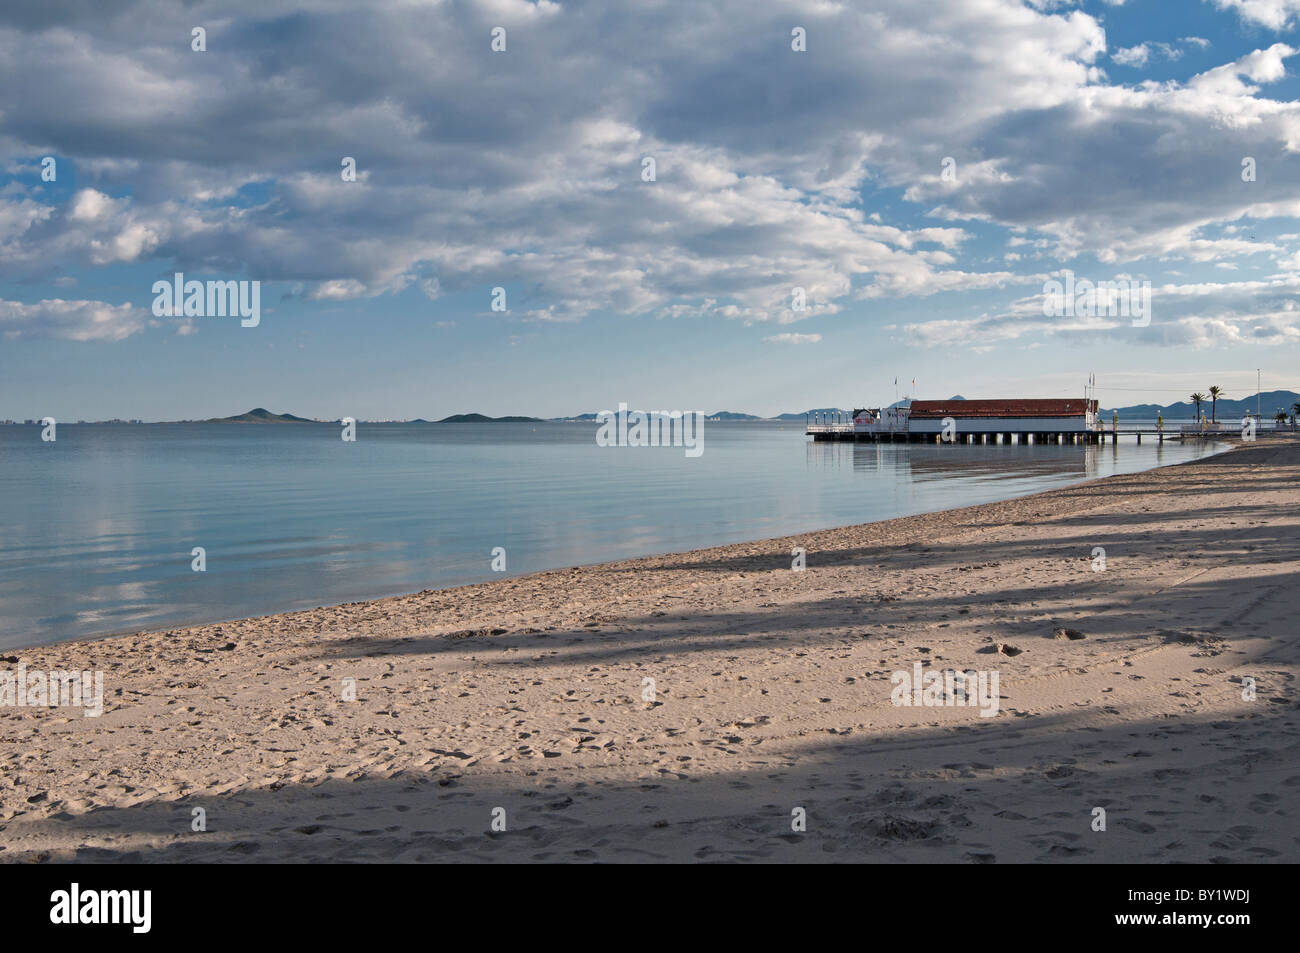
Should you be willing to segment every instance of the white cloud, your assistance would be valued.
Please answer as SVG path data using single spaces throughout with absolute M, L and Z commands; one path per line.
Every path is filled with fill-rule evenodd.
M 31 303 L 0 300 L 0 337 L 8 339 L 23 339 L 51 337 L 77 341 L 103 340 L 108 341 L 121 340 L 142 329 L 149 318 L 149 313 L 126 302 L 117 306 L 100 301 L 50 299 Z
M 1153 56 L 1169 61 L 1175 61 L 1181 58 L 1184 50 L 1168 43 L 1156 41 L 1149 41 L 1127 48 L 1122 48 L 1113 53 L 1111 58 L 1117 63 L 1124 66 L 1139 67 L 1145 66 Z M 1185 42 L 1196 43 L 1198 38 L 1187 38 L 1178 42 Z
M 1213 0 L 1220 10 L 1234 10 L 1246 21 L 1278 31 L 1291 27 L 1300 11 L 1300 0 Z
M 1028 347 L 1042 340 L 1112 340 L 1132 344 L 1191 346 L 1199 348 L 1250 343 L 1289 346 L 1300 343 L 1300 309 L 1295 302 L 1300 292 L 1300 274 L 1282 274 L 1266 280 L 1221 283 L 1165 284 L 1152 289 L 1149 326 L 1135 328 L 1130 317 L 1099 315 L 1044 316 L 1042 293 L 1022 297 L 1002 312 L 985 315 L 974 321 L 943 319 L 906 324 L 898 329 L 900 338 L 918 346 L 976 348 L 1017 341 Z
M 70 219 L 75 222 L 89 222 L 102 218 L 113 206 L 113 200 L 103 193 L 93 189 L 82 189 L 73 196 L 68 213 Z
M 815 333 L 808 334 L 792 333 L 782 333 L 762 338 L 765 343 L 799 344 L 812 343 L 819 343 L 822 339 L 822 335 Z
M 1150 49 L 1148 44 L 1144 43 L 1132 47 L 1119 49 L 1111 57 L 1115 62 L 1121 65 L 1139 67 L 1144 65 L 1149 61 Z

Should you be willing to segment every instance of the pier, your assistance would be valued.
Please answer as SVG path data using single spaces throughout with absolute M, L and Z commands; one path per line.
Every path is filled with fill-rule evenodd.
M 943 440 L 943 433 L 925 433 L 906 431 L 875 431 L 855 430 L 853 423 L 807 423 L 806 434 L 818 441 L 833 441 L 903 443 L 1003 444 L 1094 444 L 1117 443 L 1119 437 L 1134 437 L 1139 445 L 1145 436 L 1161 443 L 1167 440 L 1222 438 L 1234 435 L 1236 431 L 1189 428 L 1162 430 L 1151 427 L 1108 428 L 1083 431 L 1024 431 L 954 432 L 949 440 Z
M 1239 428 L 1212 421 L 1166 426 L 1163 419 L 1120 427 L 1117 415 L 1108 423 L 1101 417 L 1096 399 L 1050 399 L 1026 398 L 931 401 L 907 399 L 885 408 L 859 408 L 850 413 L 838 411 L 815 412 L 805 418 L 806 433 L 816 441 L 893 442 L 911 443 L 1100 445 L 1109 441 L 1116 446 L 1121 437 L 1132 438 L 1140 445 L 1145 437 L 1161 444 L 1167 439 L 1179 440 L 1235 437 Z

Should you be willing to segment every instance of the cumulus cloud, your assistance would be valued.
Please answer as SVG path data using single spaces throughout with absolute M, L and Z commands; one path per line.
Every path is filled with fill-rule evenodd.
M 1001 280 L 950 267 L 964 235 L 960 228 L 877 225 L 863 213 L 860 192 L 885 162 L 962 117 L 967 130 L 1007 109 L 1068 99 L 1105 45 L 1101 29 L 1082 13 L 1042 16 L 1007 1 L 976 11 L 956 2 L 939 18 L 897 0 L 870 11 L 802 6 L 817 54 L 790 51 L 787 9 L 758 12 L 737 0 L 704 10 L 685 4 L 649 11 L 635 5 L 499 3 L 475 8 L 388 3 L 360 15 L 332 1 L 309 4 L 296 16 L 268 16 L 258 4 L 197 3 L 191 11 L 141 0 L 126 15 L 75 5 L 62 11 L 81 26 L 71 33 L 54 16 L 9 10 L 0 14 L 0 148 L 20 154 L 47 150 L 69 158 L 91 183 L 12 241 L 0 269 L 26 276 L 56 261 L 69 268 L 155 259 L 178 268 L 305 283 L 308 300 L 349 300 L 417 287 L 448 293 L 496 285 L 526 285 L 530 302 L 517 316 L 571 321 L 595 310 L 647 313 L 715 299 L 714 315 L 750 321 L 790 322 L 789 290 L 799 284 L 818 305 L 806 314 L 831 313 L 851 293 L 907 294 Z M 208 55 L 192 53 L 185 38 L 193 22 L 208 22 Z M 918 113 L 908 98 L 940 93 L 944 115 Z M 492 54 L 487 33 L 497 23 L 508 28 L 508 52 Z M 862 95 L 912 76 L 909 97 Z M 357 158 L 358 181 L 342 182 L 338 170 L 343 155 Z M 980 51 L 1013 45 L 1023 50 L 1015 59 L 988 59 Z M 600 37 L 573 57 L 574 35 Z M 653 182 L 641 178 L 647 155 L 658 164 Z M 31 215 L 22 209 L 5 209 L 0 222 Z M 644 43 L 648 29 L 664 42 Z

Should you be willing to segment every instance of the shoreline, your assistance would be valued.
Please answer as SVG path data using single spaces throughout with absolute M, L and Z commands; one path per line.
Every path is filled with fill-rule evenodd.
M 1003 501 L 707 549 L 554 570 L 466 586 L 227 622 L 9 650 L 30 668 L 103 670 L 106 712 L 96 719 L 68 709 L 0 708 L 8 733 L 0 784 L 1 860 L 248 861 L 489 860 L 1268 861 L 1300 858 L 1300 829 L 1286 806 L 1300 780 L 1300 734 L 1294 683 L 1300 664 L 1293 621 L 1300 613 L 1300 441 L 1281 438 L 1238 447 L 1212 457 L 1087 481 Z M 1000 711 L 986 720 L 971 708 L 892 705 L 891 674 L 918 666 L 1000 672 Z M 511 817 L 506 833 L 488 832 L 495 805 Z M 1110 811 L 1108 834 L 1090 830 L 1094 807 Z M 209 831 L 190 831 L 192 808 L 207 811 Z M 807 809 L 807 832 L 791 832 L 792 808 Z M 792 573 L 790 548 L 807 549 L 807 569 Z M 1258 681 L 1256 700 L 1240 698 L 1245 676 Z M 355 679 L 356 701 L 340 699 L 342 679 Z M 1052 638 L 1059 626 L 1080 630 L 1079 641 Z M 1106 570 L 1094 571 L 1094 546 L 1106 547 Z
M 1046 490 L 1040 490 L 995 501 L 864 522 L 810 529 L 781 536 L 742 540 L 708 546 L 558 567 L 475 582 L 374 596 L 342 603 L 333 603 L 297 609 L 283 609 L 246 616 L 233 616 L 212 620 L 173 624 L 152 628 L 129 628 L 83 637 L 0 649 L 0 656 L 27 651 L 149 635 L 177 634 L 199 628 L 230 625 L 242 622 L 256 622 L 295 615 L 416 597 L 433 593 L 448 593 L 532 578 L 548 574 L 590 570 L 613 565 L 632 566 L 643 561 L 696 557 L 737 547 L 780 543 L 820 534 L 847 531 L 873 526 L 1023 500 L 1130 475 L 1146 473 L 1199 462 L 1233 451 L 1243 445 L 1239 439 L 1226 435 L 1215 441 L 1224 448 L 1207 456 L 1155 466 L 1142 470 L 1087 479 Z

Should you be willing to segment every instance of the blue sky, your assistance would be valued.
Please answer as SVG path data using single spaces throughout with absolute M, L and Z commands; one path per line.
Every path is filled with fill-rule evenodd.
M 1070 2 L 995 0 L 850 3 L 525 3 L 378 2 L 362 13 L 340 0 L 281 6 L 262 2 L 90 4 L 53 0 L 33 8 L 0 10 L 0 418 L 186 418 L 235 413 L 257 406 L 325 418 L 439 417 L 462 411 L 563 415 L 618 405 L 765 413 L 892 401 L 895 377 L 919 396 L 1075 396 L 1094 372 L 1103 405 L 1175 400 L 1218 383 L 1231 397 L 1274 388 L 1300 389 L 1300 103 L 1300 0 Z M 1089 279 L 1151 282 L 1151 324 L 1043 316 L 1043 286 L 1064 268 Z M 155 317 L 152 284 L 179 271 L 192 279 L 261 281 L 261 324 L 244 329 L 235 317 Z M 342 157 L 356 157 L 358 181 L 342 181 Z M 492 288 L 506 288 L 507 312 L 491 311 Z M 57 180 L 41 181 L 42 157 L 56 159 Z M 506 51 L 490 50 L 493 27 L 506 28 Z M 642 181 L 643 157 L 656 158 L 656 181 Z M 193 28 L 206 29 L 206 51 L 190 48 Z M 793 28 L 806 30 L 806 51 L 790 49 Z M 806 290 L 808 309 L 791 310 L 793 288 Z M 1241 160 L 1255 159 L 1256 180 L 1242 181 Z M 943 158 L 955 160 L 955 182 L 942 179 Z

